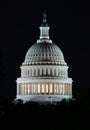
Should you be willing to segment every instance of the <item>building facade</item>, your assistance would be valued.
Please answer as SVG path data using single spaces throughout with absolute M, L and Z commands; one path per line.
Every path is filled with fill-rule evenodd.
M 72 79 L 68 77 L 68 67 L 66 62 L 65 62 L 63 54 L 60 48 L 54 43 L 52 41 L 49 37 L 49 27 L 47 24 L 46 15 L 45 11 L 43 14 L 43 18 L 42 23 L 40 27 L 40 36 L 39 38 L 34 45 L 30 47 L 26 54 L 24 62 L 22 63 L 21 70 L 21 77 L 19 78 L 17 78 L 17 94 L 16 99 L 21 99 L 25 101 L 34 101 L 38 102 L 42 101 L 46 102 L 47 101 L 60 101 L 63 99 L 67 99 L 72 98 Z

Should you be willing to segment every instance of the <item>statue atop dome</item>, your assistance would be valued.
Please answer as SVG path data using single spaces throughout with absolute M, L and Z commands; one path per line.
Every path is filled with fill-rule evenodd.
M 42 15 L 43 17 L 43 18 L 42 22 L 41 27 L 45 26 L 43 27 L 47 26 L 46 27 L 48 26 L 46 16 L 47 18 L 46 10 L 44 10 Z

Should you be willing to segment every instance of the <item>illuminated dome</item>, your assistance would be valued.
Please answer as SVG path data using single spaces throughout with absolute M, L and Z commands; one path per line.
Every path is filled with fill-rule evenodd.
M 63 55 L 60 49 L 56 44 L 47 42 L 48 41 L 44 41 L 40 43 L 35 43 L 28 51 L 25 58 L 25 63 L 24 61 L 23 65 L 40 64 L 49 64 L 53 65 L 51 64 L 55 65 L 57 64 L 60 65 L 66 65 L 66 63 L 65 63 Z
M 62 52 L 60 48 L 50 40 L 49 35 L 49 28 L 47 24 L 46 15 L 45 11 L 43 15 L 43 20 L 41 25 L 40 28 L 40 36 L 39 38 L 34 45 L 30 47 L 26 54 L 24 62 L 22 63 L 21 70 L 21 77 L 19 78 L 17 78 L 17 95 L 16 100 L 18 99 L 22 99 L 23 101 L 27 101 L 46 102 L 55 102 L 60 101 L 65 98 L 66 99 L 72 98 L 72 79 L 68 77 L 68 67 L 64 59 L 63 53 Z

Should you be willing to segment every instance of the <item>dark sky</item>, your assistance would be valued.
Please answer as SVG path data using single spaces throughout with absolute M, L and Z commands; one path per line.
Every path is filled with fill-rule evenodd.
M 89 58 L 89 54 L 90 32 L 90 22 L 89 5 L 88 3 L 80 2 L 76 2 L 71 3 L 67 1 L 60 2 L 56 1 L 56 2 L 50 0 L 46 1 L 42 0 L 30 0 L 29 2 L 25 1 L 19 2 L 13 2 L 9 1 L 6 3 L 0 3 L 0 85 L 0 96 L 11 98 L 15 98 L 16 90 L 16 82 L 17 77 L 20 77 L 20 67 L 23 61 L 24 61 L 25 55 L 30 46 L 34 44 L 38 38 L 39 36 L 39 26 L 41 25 L 42 17 L 42 11 L 46 8 L 48 24 L 51 28 L 50 29 L 50 37 L 53 41 L 55 43 L 60 47 L 64 55 L 66 61 L 69 67 L 69 77 L 72 77 L 73 81 L 73 93 L 77 92 L 78 90 L 82 91 L 82 88 L 86 88 L 90 87 L 89 84 L 89 65 L 90 67 Z

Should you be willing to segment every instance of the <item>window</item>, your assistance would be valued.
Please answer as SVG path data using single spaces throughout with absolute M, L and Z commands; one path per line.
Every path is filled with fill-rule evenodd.
M 27 86 L 25 82 L 24 87 L 25 96 L 27 93 Z
M 38 75 L 40 75 L 40 68 L 38 71 Z
M 32 69 L 31 71 L 31 77 L 32 75 Z
M 57 91 L 57 87 L 55 83 L 54 85 L 54 92 L 56 95 Z
M 50 93 L 53 93 L 53 86 L 54 85 L 50 84 Z
M 48 84 L 46 84 L 46 95 L 49 91 L 48 90 Z
M 42 84 L 42 91 L 40 92 L 44 93 L 44 84 Z
M 56 70 L 54 70 L 54 76 L 56 76 Z
M 42 75 L 44 75 L 44 70 L 42 68 Z
M 36 93 L 36 85 L 34 83 L 33 88 L 33 92 Z
M 46 75 L 48 75 L 48 69 L 46 69 Z
M 38 84 L 38 90 L 37 90 L 39 94 L 40 92 L 40 84 Z
M 63 88 L 62 89 L 62 84 L 60 84 L 60 94 L 62 94 Z
M 34 70 L 34 75 L 36 75 L 36 70 Z
M 50 69 L 50 75 L 52 75 L 52 69 Z
M 28 94 L 30 94 L 30 84 L 28 82 Z

